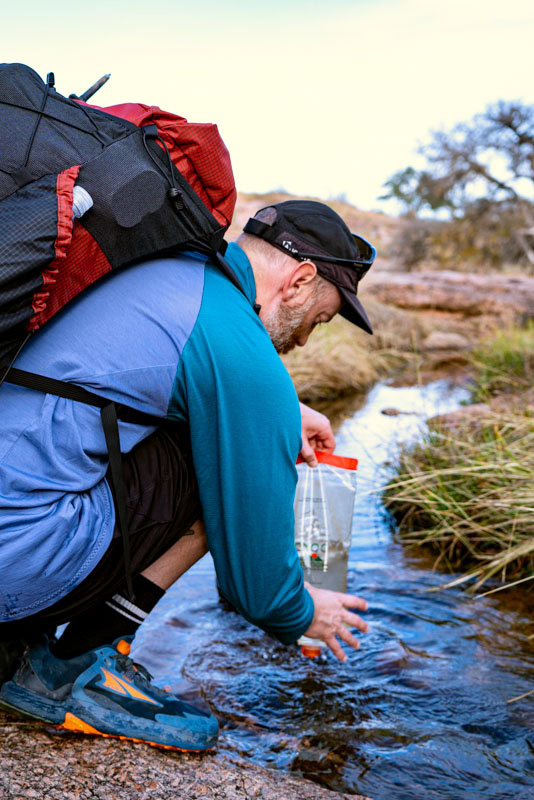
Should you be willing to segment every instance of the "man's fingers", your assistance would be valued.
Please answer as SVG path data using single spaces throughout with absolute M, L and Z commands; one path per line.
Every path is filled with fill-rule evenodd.
M 346 656 L 336 636 L 342 640 L 353 649 L 358 649 L 360 644 L 349 628 L 354 628 L 365 634 L 369 629 L 368 624 L 357 614 L 348 609 L 353 608 L 364 611 L 368 608 L 367 602 L 356 595 L 341 593 L 315 587 L 305 581 L 305 586 L 311 595 L 314 603 L 314 618 L 310 627 L 306 632 L 307 636 L 320 639 L 325 642 L 334 655 L 341 661 L 346 661 Z
M 332 635 L 325 639 L 325 642 L 329 648 L 338 659 L 343 662 L 347 660 L 347 657 L 338 641 L 333 635 Z
M 332 444 L 322 439 L 313 439 L 309 441 L 314 450 L 329 452 L 333 452 L 335 449 L 335 439 Z
M 316 432 L 312 434 L 308 431 L 308 439 L 310 443 L 314 449 L 329 451 L 333 451 L 336 445 L 335 438 L 330 435 L 324 435 L 320 432 Z
M 343 622 L 347 624 L 351 627 L 355 627 L 363 633 L 368 633 L 369 627 L 367 623 L 357 615 L 347 611 L 343 615 Z
M 326 644 L 336 657 L 340 661 L 344 662 L 348 659 L 335 635 L 331 635 L 324 640 Z M 360 642 L 354 637 L 352 633 L 343 626 L 341 624 L 336 631 L 336 635 L 350 646 L 352 649 L 357 650 L 360 648 Z
M 321 436 L 321 449 L 333 452 L 335 450 L 336 442 L 334 437 L 331 432 L 327 432 Z
M 349 594 L 340 594 L 339 596 L 342 603 L 345 607 L 350 608 L 356 608 L 362 611 L 368 611 L 368 605 L 366 601 L 362 598 Z
M 351 632 L 342 626 L 336 632 L 339 637 L 355 650 L 358 650 L 360 647 L 360 642 L 355 638 Z
M 300 454 L 304 461 L 313 467 L 317 465 L 317 462 L 313 447 L 309 443 L 305 441 L 304 436 L 302 438 L 302 448 Z

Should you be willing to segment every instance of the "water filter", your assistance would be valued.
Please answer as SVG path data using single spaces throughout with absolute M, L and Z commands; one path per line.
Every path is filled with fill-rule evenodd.
M 316 587 L 345 593 L 347 589 L 348 558 L 350 546 L 356 486 L 357 459 L 337 456 L 326 452 L 316 451 L 318 466 L 313 468 L 303 461 L 297 462 L 298 480 L 294 503 L 295 517 L 295 542 L 306 581 Z M 304 636 L 299 639 L 303 654 L 312 657 L 320 655 L 323 642 Z

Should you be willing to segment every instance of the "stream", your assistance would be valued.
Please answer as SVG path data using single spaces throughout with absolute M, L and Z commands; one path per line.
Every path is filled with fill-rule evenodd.
M 207 555 L 166 594 L 136 636 L 134 656 L 148 667 L 158 682 L 200 704 L 208 704 L 221 723 L 219 750 L 238 763 L 244 760 L 300 775 L 334 790 L 366 795 L 376 800 L 480 800 L 534 800 L 534 695 L 509 703 L 534 688 L 534 595 L 521 588 L 477 598 L 457 588 L 430 592 L 452 577 L 432 570 L 433 556 L 419 550 L 409 550 L 396 540 L 393 522 L 381 503 L 380 489 L 394 473 L 400 445 L 414 443 L 424 434 L 428 417 L 457 409 L 469 396 L 467 388 L 441 379 L 423 386 L 398 387 L 379 382 L 369 393 L 364 404 L 342 423 L 336 434 L 338 454 L 357 457 L 360 461 L 349 564 L 348 591 L 363 596 L 370 605 L 365 617 L 371 627 L 357 652 L 347 649 L 348 660 L 342 665 L 330 653 L 315 661 L 302 657 L 297 645 L 287 649 L 219 603 L 212 559 Z M 387 407 L 403 413 L 384 416 Z

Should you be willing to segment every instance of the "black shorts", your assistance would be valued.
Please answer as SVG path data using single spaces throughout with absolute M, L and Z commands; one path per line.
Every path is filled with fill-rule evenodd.
M 132 576 L 139 574 L 162 555 L 202 517 L 197 485 L 193 466 L 188 432 L 184 425 L 160 429 L 137 445 L 130 453 L 123 457 L 123 471 L 127 504 Z M 11 639 L 41 630 L 50 630 L 66 622 L 125 588 L 125 570 L 122 540 L 116 525 L 111 543 L 96 567 L 74 590 L 51 606 L 35 614 L 20 620 L 0 624 L 0 639 Z

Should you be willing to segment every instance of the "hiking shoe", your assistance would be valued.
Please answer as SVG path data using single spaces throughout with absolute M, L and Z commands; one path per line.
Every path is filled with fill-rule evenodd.
M 50 652 L 48 641 L 33 647 L 25 654 L 22 664 L 11 680 L 3 684 L 0 690 L 0 706 L 50 724 L 59 729 L 141 741 L 163 748 L 196 751 L 206 750 L 216 744 L 218 733 L 218 723 L 212 715 L 151 684 L 151 675 L 144 667 L 129 658 L 130 638 L 115 641 L 114 646 L 101 646 L 72 659 L 58 659 Z

